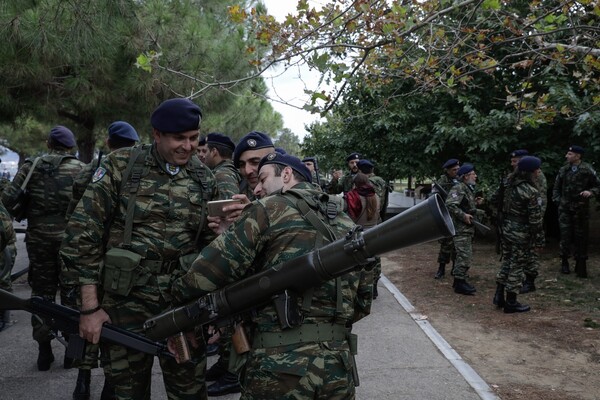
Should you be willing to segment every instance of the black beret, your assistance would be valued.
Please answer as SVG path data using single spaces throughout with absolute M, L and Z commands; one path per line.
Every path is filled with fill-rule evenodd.
M 454 158 L 447 160 L 443 165 L 442 167 L 443 169 L 447 169 L 452 168 L 458 165 L 459 165 L 460 161 L 457 159 L 453 159 Z
M 59 125 L 52 128 L 50 132 L 49 137 L 53 142 L 58 144 L 67 148 L 71 148 L 76 146 L 76 141 L 74 135 L 71 130 L 63 126 Z
M 207 136 L 201 135 L 198 142 L 199 146 L 205 146 L 207 143 Z
M 214 133 L 209 133 L 206 137 L 206 143 L 217 145 L 219 145 L 230 149 L 233 150 L 235 149 L 235 145 L 231 139 L 227 136 L 221 133 L 220 133 L 212 132 Z
M 352 160 L 359 160 L 361 157 L 362 156 L 358 153 L 354 152 L 347 156 L 346 161 L 347 162 L 351 161 Z
M 519 150 L 514 150 L 510 155 L 511 158 L 516 157 L 521 157 L 529 155 L 529 152 L 525 149 L 517 149 Z
M 259 171 L 264 165 L 271 164 L 278 164 L 291 167 L 295 171 L 304 177 L 307 182 L 312 183 L 312 175 L 308 168 L 305 166 L 299 158 L 286 154 L 276 153 L 278 152 L 272 152 L 266 156 L 261 159 L 259 166 Z
M 538 158 L 533 156 L 523 156 L 518 162 L 517 167 L 520 171 L 531 172 L 532 172 L 540 168 L 541 162 L 542 161 Z
M 140 141 L 139 137 L 136 131 L 129 123 L 122 121 L 115 121 L 109 125 L 108 130 L 108 135 L 109 139 L 118 139 L 134 141 Z
M 277 153 L 282 154 L 287 154 L 287 153 L 284 149 L 280 147 L 276 147 L 275 150 Z
M 316 158 L 314 157 L 304 157 L 302 160 L 303 163 L 307 162 L 311 162 L 316 163 Z
M 235 168 L 239 167 L 239 158 L 245 151 L 250 150 L 254 150 L 271 147 L 275 148 L 274 147 L 272 140 L 264 133 L 256 131 L 253 131 L 244 136 L 237 145 L 234 152 L 233 157 L 233 161 Z
M 360 171 L 364 173 L 369 173 L 373 171 L 374 166 L 371 161 L 370 161 L 366 159 L 362 159 L 358 161 L 357 166 Z
M 167 100 L 160 104 L 153 112 L 151 118 L 151 123 L 152 127 L 163 133 L 180 133 L 199 129 L 200 124 L 202 117 L 200 107 L 187 98 L 176 98 Z
M 469 173 L 474 170 L 474 166 L 472 164 L 466 163 L 459 168 L 459 169 L 457 173 L 458 176 L 462 176 Z
M 585 151 L 583 147 L 577 145 L 573 145 L 569 147 L 569 151 L 572 152 L 576 153 L 581 154 L 581 155 L 585 153 Z

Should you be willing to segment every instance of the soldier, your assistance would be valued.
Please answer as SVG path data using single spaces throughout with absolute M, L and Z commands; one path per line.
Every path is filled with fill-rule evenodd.
M 335 280 L 329 281 L 293 299 L 291 305 L 305 310 L 303 320 L 289 329 L 282 330 L 272 303 L 259 307 L 251 313 L 252 327 L 252 348 L 248 353 L 242 378 L 242 398 L 272 399 L 301 398 L 321 398 L 353 398 L 355 392 L 352 339 L 350 331 L 351 324 L 370 313 L 372 276 L 367 271 L 355 271 Z M 251 204 L 237 221 L 201 252 L 188 273 L 174 283 L 175 304 L 181 304 L 282 262 L 310 252 L 320 243 L 327 243 L 346 234 L 354 225 L 343 211 L 340 200 L 314 189 L 311 183 L 311 174 L 301 161 L 293 156 L 271 153 L 260 162 L 259 183 L 254 191 L 265 191 L 268 196 Z
M 33 161 L 29 160 L 22 165 L 11 184 L 2 195 L 3 203 L 11 210 L 10 204 L 19 203 L 20 188 L 29 172 L 33 168 L 27 187 L 29 199 L 25 209 L 25 216 L 28 222 L 25 241 L 29 259 L 28 281 L 32 289 L 32 296 L 39 296 L 54 302 L 59 284 L 60 267 L 58 252 L 66 224 L 65 215 L 69 204 L 74 177 L 80 172 L 84 164 L 73 156 L 72 152 L 76 145 L 75 137 L 69 129 L 63 126 L 55 126 L 50 132 L 47 142 L 49 153 Z M 37 361 L 38 370 L 43 371 L 49 370 L 54 359 L 51 344 L 54 335 L 49 327 L 37 315 L 32 315 L 33 337 L 39 344 L 39 353 Z
M 206 138 L 208 151 L 205 157 L 205 164 L 213 171 L 218 187 L 221 198 L 232 198 L 232 196 L 240 193 L 241 176 L 231 160 L 233 153 L 235 149 L 235 145 L 229 137 L 220 133 L 209 133 Z
M 81 297 L 80 335 L 90 343 L 98 343 L 103 322 L 108 322 L 133 332 L 141 332 L 144 320 L 167 309 L 171 300 L 171 284 L 191 263 L 200 249 L 215 236 L 206 229 L 206 202 L 217 198 L 217 189 L 213 174 L 196 156 L 201 115 L 200 108 L 190 100 L 180 98 L 163 101 L 154 111 L 150 121 L 153 128 L 153 144 L 121 149 L 109 154 L 98 169 L 71 217 L 67 231 L 79 255 L 69 262 L 78 273 Z M 120 399 L 147 399 L 151 397 L 150 384 L 154 357 L 122 346 L 101 343 L 101 354 L 105 374 L 115 387 L 116 397 Z M 191 350 L 192 364 L 178 365 L 170 357 L 158 356 L 168 399 L 206 398 L 206 387 L 203 376 L 206 366 L 205 344 Z M 101 299 L 98 294 L 100 286 L 104 293 Z M 202 343 L 200 331 L 197 339 Z
M 558 206 L 560 233 L 560 254 L 562 259 L 561 270 L 562 274 L 570 274 L 570 268 L 568 259 L 571 253 L 571 245 L 574 245 L 574 255 L 576 262 L 575 270 L 577 277 L 587 278 L 587 268 L 586 261 L 588 257 L 587 252 L 589 228 L 589 201 L 592 196 L 598 196 L 600 192 L 600 181 L 591 165 L 582 161 L 584 150 L 582 146 L 572 145 L 565 156 L 567 164 L 560 168 L 555 181 L 552 198 L 553 202 Z
M 524 273 L 524 267 L 529 263 L 531 247 L 538 249 L 544 246 L 544 232 L 542 226 L 542 199 L 534 183 L 534 176 L 541 172 L 540 168 L 541 162 L 539 158 L 530 156 L 524 156 L 518 161 L 515 171 L 508 177 L 502 204 L 503 221 L 502 232 L 503 263 L 496 276 L 497 288 L 493 300 L 493 304 L 504 309 L 505 313 L 525 312 L 530 310 L 530 306 L 517 303 L 517 295 L 522 285 Z M 507 293 L 504 299 L 504 293 L 505 288 Z
M 347 156 L 346 160 L 349 170 L 346 174 L 342 176 L 342 170 L 337 170 L 333 172 L 333 176 L 329 186 L 329 193 L 332 194 L 346 193 L 352 190 L 354 177 L 358 171 L 358 162 L 361 158 L 361 154 L 355 152 Z
M 66 264 L 64 260 L 74 260 L 78 255 L 78 251 L 74 246 L 74 242 L 70 236 L 65 235 L 62 242 L 60 251 L 63 256 L 62 268 L 60 277 L 61 291 L 66 294 L 62 300 L 62 304 L 76 309 L 80 307 L 76 301 L 80 297 L 77 292 L 79 287 L 78 276 L 71 265 Z M 97 368 L 99 345 L 87 344 L 84 359 L 78 362 L 70 361 L 79 369 L 73 396 L 73 400 L 85 400 L 90 399 L 91 369 Z M 134 146 L 139 139 L 137 132 L 131 125 L 123 121 L 115 121 L 108 126 L 108 135 L 105 142 L 111 152 L 121 148 Z M 100 152 L 98 159 L 88 163 L 76 177 L 72 189 L 72 196 L 66 216 L 68 220 L 92 179 L 95 170 L 99 167 L 102 160 L 102 153 Z M 101 399 L 106 400 L 114 398 L 114 389 L 109 381 L 105 378 Z M 69 360 L 65 359 L 65 364 L 69 364 Z M 67 253 L 70 257 L 64 257 Z
M 303 164 L 308 168 L 311 173 L 313 185 L 314 185 L 324 190 L 329 187 L 329 182 L 325 180 L 325 179 L 320 173 L 316 157 L 304 157 L 302 160 Z
M 452 261 L 454 267 L 456 252 L 455 253 L 453 238 L 443 238 L 438 241 L 440 244 L 440 248 L 437 261 L 439 266 L 434 278 L 435 279 L 442 279 L 445 275 L 445 268 L 446 264 Z M 457 177 L 457 173 L 460 167 L 460 160 L 452 158 L 448 160 L 443 164 L 442 168 L 444 172 L 436 182 L 445 192 L 445 197 L 448 194 L 453 186 L 458 183 Z M 434 186 L 432 193 L 438 193 Z
M 13 227 L 12 218 L 0 201 L 0 289 L 12 292 L 11 271 L 13 265 L 17 254 L 16 243 L 16 235 Z M 10 313 L 8 309 L 4 311 L 0 311 L 0 333 L 10 322 Z
M 476 197 L 474 188 L 477 177 L 473 164 L 464 163 L 457 172 L 458 183 L 452 187 L 446 200 L 446 205 L 454 223 L 456 233 L 453 239 L 456 255 L 455 265 L 453 271 L 454 281 L 453 286 L 455 292 L 460 294 L 471 295 L 475 293 L 476 289 L 466 281 L 472 257 L 472 239 L 474 235 L 474 229 L 473 220 L 477 218 L 478 211 L 476 207 L 482 202 L 482 198 Z
M 198 146 L 196 151 L 198 157 L 202 163 L 205 163 L 206 155 L 208 151 L 207 140 L 206 136 L 202 135 L 199 139 Z

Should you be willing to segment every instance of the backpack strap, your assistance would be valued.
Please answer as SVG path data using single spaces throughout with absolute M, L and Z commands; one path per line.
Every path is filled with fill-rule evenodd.
M 129 191 L 123 237 L 123 248 L 129 248 L 131 244 L 133 225 L 133 218 L 135 207 L 135 201 L 141 178 L 149 172 L 149 166 L 146 165 L 147 157 L 151 157 L 149 150 L 148 152 L 149 147 L 143 146 L 138 146 L 133 148 L 126 168 L 123 173 L 121 182 L 120 193 L 125 193 L 125 189 L 129 184 Z

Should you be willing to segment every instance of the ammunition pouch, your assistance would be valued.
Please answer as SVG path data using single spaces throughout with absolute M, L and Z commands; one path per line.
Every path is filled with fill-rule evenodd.
M 285 346 L 295 344 L 334 341 L 343 341 L 347 340 L 348 330 L 344 325 L 328 323 L 310 324 L 304 324 L 295 328 L 279 332 L 254 332 L 252 348 L 265 348 Z
M 123 296 L 127 296 L 135 285 L 137 279 L 141 273 L 140 265 L 142 260 L 142 256 L 132 251 L 120 248 L 114 247 L 106 252 L 104 257 L 103 276 L 103 285 L 106 292 L 112 293 Z
M 274 296 L 273 301 L 281 329 L 287 329 L 299 326 L 301 325 L 304 319 L 298 304 L 298 297 L 291 294 L 290 290 L 285 290 L 284 292 L 278 295 Z

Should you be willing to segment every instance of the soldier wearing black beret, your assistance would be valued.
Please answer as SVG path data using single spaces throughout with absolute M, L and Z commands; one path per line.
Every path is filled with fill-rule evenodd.
M 348 167 L 349 171 L 343 175 L 341 170 L 334 171 L 332 179 L 329 188 L 328 193 L 333 194 L 346 193 L 352 190 L 354 177 L 359 170 L 358 165 L 359 160 L 363 157 L 358 153 L 354 152 L 347 156 L 346 160 Z

